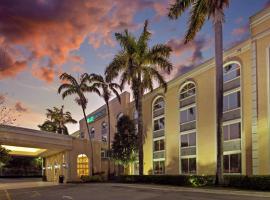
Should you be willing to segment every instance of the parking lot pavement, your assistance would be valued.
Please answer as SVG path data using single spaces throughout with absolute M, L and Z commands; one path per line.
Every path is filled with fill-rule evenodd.
M 269 193 L 254 193 L 237 192 L 239 193 L 232 192 L 232 195 L 229 190 L 216 192 L 208 190 L 188 188 L 190 189 L 162 186 L 129 185 L 121 184 L 65 184 L 56 186 L 15 189 L 0 190 L 0 200 L 62 200 L 64 199 L 69 200 L 87 200 L 91 199 L 96 200 L 162 200 L 225 200 L 263 200 L 270 199 Z

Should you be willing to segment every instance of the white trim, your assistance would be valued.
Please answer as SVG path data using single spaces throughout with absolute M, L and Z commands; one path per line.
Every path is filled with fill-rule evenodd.
M 183 135 L 195 132 L 197 131 L 196 127 L 195 129 L 193 129 L 185 131 L 180 132 L 180 135 Z
M 165 158 L 159 158 L 157 159 L 153 159 L 153 162 L 160 161 L 164 161 L 165 162 Z M 166 167 L 166 166 L 164 162 L 164 167 Z M 166 168 L 165 169 L 166 171 Z M 154 170 L 154 169 L 153 168 L 153 170 Z
M 224 111 L 223 110 L 223 114 L 226 113 L 240 109 L 241 111 L 241 106 L 236 108 L 235 108 Z M 241 117 L 240 116 L 240 118 L 241 118 Z
M 224 97 L 237 92 L 241 92 L 241 86 L 230 90 L 223 93 L 223 97 Z
M 165 136 L 160 136 L 162 137 L 153 138 L 153 142 L 154 141 L 162 140 L 163 139 L 165 143 Z
M 196 107 L 196 103 L 192 103 L 194 104 L 190 104 L 186 106 L 180 107 L 180 111 L 183 111 L 193 107 Z
M 161 114 L 163 115 L 160 115 L 156 117 L 152 117 L 153 121 L 157 120 L 161 118 L 164 118 L 165 120 L 165 114 Z M 165 123 L 165 122 L 164 121 L 164 123 Z
M 237 150 L 229 151 L 224 152 L 223 155 L 228 155 L 235 154 L 239 154 L 240 152 L 241 156 L 242 159 L 242 148 L 241 150 Z
M 197 155 L 188 155 L 184 156 L 181 156 L 180 160 L 181 159 L 194 158 L 198 159 L 197 158 Z M 196 167 L 197 165 L 197 159 L 196 161 Z M 196 170 L 197 171 L 197 167 Z M 195 173 L 197 174 L 197 172 Z
M 241 121 L 241 118 L 236 119 L 223 122 L 223 126 L 229 125 L 237 123 L 241 123 L 242 119 Z
M 266 20 L 270 17 L 270 13 L 266 13 L 266 14 L 257 19 L 253 19 L 255 20 L 251 22 L 250 25 L 252 27 L 258 25 Z
M 223 81 L 223 84 L 225 84 L 235 80 L 239 78 L 240 78 L 241 74 L 240 76 L 238 76 L 232 79 L 225 81 Z M 240 71 L 240 73 L 241 73 L 241 72 Z

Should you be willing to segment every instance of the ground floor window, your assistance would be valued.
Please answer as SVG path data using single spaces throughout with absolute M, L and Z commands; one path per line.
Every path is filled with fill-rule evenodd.
M 79 177 L 84 176 L 88 176 L 89 174 L 89 164 L 88 157 L 84 154 L 80 154 L 79 156 L 78 154 L 77 161 L 77 173 Z
M 165 161 L 154 161 L 153 164 L 154 174 L 165 174 Z
M 235 154 L 231 154 L 225 155 L 223 156 L 224 160 L 223 162 L 224 168 L 224 173 L 241 173 L 241 153 L 237 153 Z
M 182 158 L 181 161 L 181 173 L 184 174 L 196 174 L 196 158 Z

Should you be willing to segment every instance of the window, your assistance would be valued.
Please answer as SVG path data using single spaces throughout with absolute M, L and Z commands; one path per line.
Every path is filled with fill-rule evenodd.
M 120 118 L 124 116 L 124 115 L 121 111 L 117 116 L 117 120 L 118 122 Z
M 196 158 L 182 158 L 181 161 L 181 166 L 182 174 L 195 174 L 196 172 Z
M 165 150 L 165 148 L 164 139 L 160 139 L 162 140 L 158 140 L 154 141 L 154 151 L 161 151 Z
M 184 123 L 196 120 L 196 112 L 195 107 L 193 107 L 180 111 L 180 122 L 181 124 Z
M 240 91 L 238 91 L 227 95 L 223 97 L 223 112 L 228 111 L 233 109 L 238 108 L 241 106 L 240 103 L 241 102 Z
M 96 128 L 92 127 L 90 133 L 90 137 L 93 138 L 95 137 L 95 129 Z
M 138 113 L 136 109 L 135 108 L 133 115 L 133 119 L 138 119 Z
M 223 127 L 224 137 L 224 141 L 230 140 L 237 139 L 241 138 L 241 123 L 233 123 L 235 124 L 224 125 Z
M 180 93 L 180 99 L 184 99 L 189 97 L 195 95 L 195 84 L 193 83 L 189 83 L 185 85 L 182 89 Z
M 194 133 L 185 134 L 181 135 L 181 148 L 185 147 L 189 147 L 196 146 L 196 132 L 192 132 Z
M 154 174 L 164 174 L 165 172 L 165 161 L 154 161 L 153 164 Z
M 235 154 L 233 154 L 225 155 L 223 156 L 224 160 L 224 173 L 241 173 L 241 154 L 239 153 Z
M 154 131 L 163 130 L 165 125 L 164 122 L 164 117 L 154 120 Z
M 226 82 L 227 82 L 234 79 L 238 77 L 240 77 L 240 66 L 238 64 L 234 63 L 233 64 L 227 65 L 223 68 L 223 81 Z
M 155 111 L 160 109 L 164 108 L 164 101 L 162 97 L 160 97 L 155 101 L 153 110 Z
M 103 149 L 102 151 L 101 149 L 101 158 L 108 158 L 108 151 Z
M 79 177 L 84 176 L 88 176 L 89 174 L 89 164 L 88 157 L 84 154 L 80 154 L 79 156 L 78 154 L 77 161 L 77 173 Z
M 101 140 L 104 142 L 108 141 L 107 140 L 107 126 L 106 122 L 102 122 L 101 127 Z

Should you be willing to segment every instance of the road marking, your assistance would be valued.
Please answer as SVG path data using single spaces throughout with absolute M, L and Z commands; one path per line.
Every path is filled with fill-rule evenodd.
M 74 199 L 70 196 L 62 196 L 63 199 L 68 199 L 72 200 Z
M 12 200 L 7 190 L 4 190 L 7 198 L 7 200 Z

